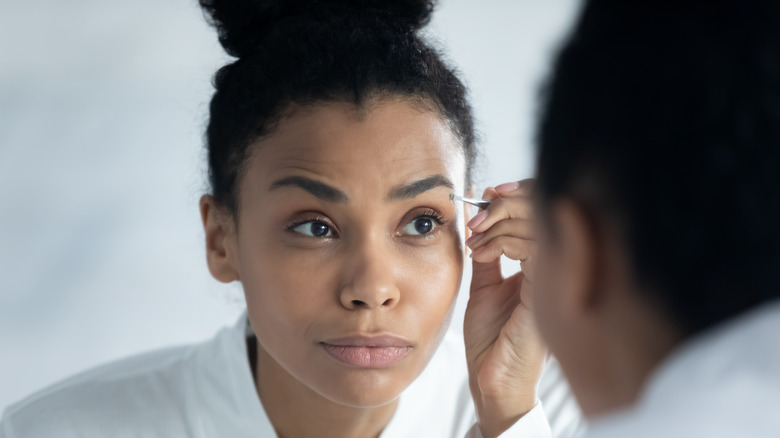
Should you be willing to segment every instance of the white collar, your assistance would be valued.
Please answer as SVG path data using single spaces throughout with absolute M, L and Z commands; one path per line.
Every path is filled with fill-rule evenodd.
M 247 355 L 247 336 L 252 334 L 245 311 L 234 326 L 222 329 L 203 349 L 198 351 L 196 360 L 197 376 L 201 377 L 194 388 L 202 388 L 202 393 L 198 398 L 203 410 L 204 428 L 230 437 L 276 437 L 276 434 L 266 414 L 255 388 L 254 380 Z

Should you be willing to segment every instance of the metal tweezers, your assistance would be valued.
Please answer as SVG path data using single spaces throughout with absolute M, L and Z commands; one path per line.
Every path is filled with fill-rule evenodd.
M 468 198 L 456 195 L 454 193 L 450 195 L 450 200 L 464 202 L 475 206 L 481 209 L 487 208 L 490 204 L 491 200 L 486 200 L 475 198 Z

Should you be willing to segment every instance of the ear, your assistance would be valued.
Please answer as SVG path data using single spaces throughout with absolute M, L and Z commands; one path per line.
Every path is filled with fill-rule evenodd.
M 602 298 L 604 283 L 604 246 L 593 217 L 587 214 L 581 205 L 569 200 L 556 201 L 550 210 L 557 236 L 554 237 L 557 252 L 562 262 L 559 266 L 561 270 L 560 275 L 563 282 L 561 289 L 562 307 L 575 314 L 581 314 L 589 313 L 598 305 Z
M 236 244 L 234 220 L 231 215 L 224 211 L 224 208 L 218 205 L 211 195 L 203 195 L 199 203 L 200 211 L 205 233 L 207 262 L 210 273 L 218 281 L 226 283 L 239 280 L 236 252 Z

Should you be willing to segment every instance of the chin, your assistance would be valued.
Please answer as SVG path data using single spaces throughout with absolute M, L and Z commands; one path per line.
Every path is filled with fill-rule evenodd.
M 356 370 L 339 379 L 324 379 L 313 389 L 322 396 L 336 403 L 346 406 L 358 408 L 369 408 L 382 406 L 394 402 L 413 380 L 385 370 L 381 372 L 374 370 Z

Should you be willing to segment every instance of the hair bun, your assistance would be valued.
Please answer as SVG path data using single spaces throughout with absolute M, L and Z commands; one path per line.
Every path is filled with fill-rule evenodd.
M 354 2 L 355 6 L 360 5 L 369 9 L 379 10 L 383 10 L 405 22 L 411 30 L 416 31 L 424 27 L 430 22 L 432 14 L 436 4 L 436 0 L 366 0 L 362 1 L 358 0 Z
M 417 31 L 429 23 L 437 0 L 249 0 L 199 0 L 200 5 L 209 18 L 209 22 L 216 28 L 221 45 L 232 56 L 241 57 L 253 52 L 260 46 L 265 38 L 281 21 L 298 18 L 321 19 L 326 15 L 341 16 L 351 13 L 366 15 L 384 19 L 398 19 L 409 31 Z

